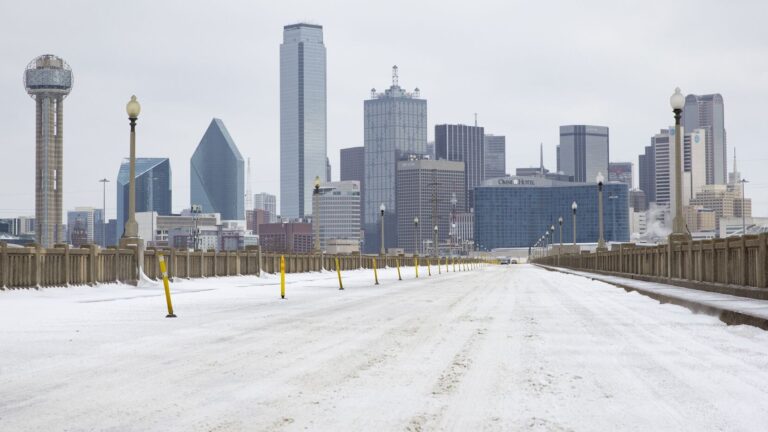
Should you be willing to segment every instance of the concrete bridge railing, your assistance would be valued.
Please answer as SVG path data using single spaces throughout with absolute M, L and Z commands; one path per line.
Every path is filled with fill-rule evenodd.
M 38 246 L 13 248 L 0 241 L 0 288 L 26 288 L 83 285 L 114 282 L 135 282 L 138 278 L 138 261 L 140 257 L 136 249 L 101 248 L 91 244 L 76 249 L 63 244 L 47 249 Z M 275 273 L 280 272 L 280 257 L 285 256 L 286 273 L 295 273 L 325 270 L 336 270 L 336 258 L 341 270 L 373 268 L 374 257 L 378 268 L 393 267 L 398 264 L 402 267 L 414 266 L 413 256 L 387 256 L 383 257 L 372 255 L 285 254 L 261 251 L 259 247 L 250 247 L 242 251 L 221 252 L 150 248 L 144 251 L 142 267 L 147 277 L 157 280 L 161 278 L 158 255 L 162 254 L 166 262 L 169 278 L 193 278 L 244 275 L 258 275 L 262 272 Z M 479 262 L 479 259 L 463 257 L 461 262 L 468 263 Z M 429 258 L 429 265 L 437 265 L 438 258 Z M 426 265 L 426 256 L 419 259 L 420 265 Z M 448 258 L 440 257 L 440 262 L 443 266 Z
M 661 282 L 669 281 L 688 282 L 688 286 L 702 286 L 706 285 L 737 286 L 757 288 L 768 288 L 768 234 L 759 234 L 721 239 L 688 241 L 676 241 L 669 244 L 648 247 L 635 245 L 631 243 L 614 245 L 610 251 L 602 252 L 583 252 L 575 254 L 554 254 L 533 259 L 535 263 L 587 271 L 620 275 Z

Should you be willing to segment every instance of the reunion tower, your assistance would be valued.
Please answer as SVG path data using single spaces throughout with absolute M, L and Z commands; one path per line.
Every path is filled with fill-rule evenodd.
M 70 92 L 73 82 L 72 72 L 68 64 L 61 58 L 54 55 L 46 54 L 38 57 L 31 61 L 24 72 L 24 83 L 26 91 L 36 101 L 36 155 L 35 188 L 36 192 L 35 205 L 35 233 L 37 243 L 45 247 L 51 247 L 58 242 L 64 242 L 66 237 L 62 221 L 63 163 L 63 101 Z

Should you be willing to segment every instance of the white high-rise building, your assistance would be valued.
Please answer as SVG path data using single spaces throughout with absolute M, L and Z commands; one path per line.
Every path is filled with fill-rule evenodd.
M 283 42 L 280 47 L 280 135 L 281 149 L 280 154 L 281 172 L 280 197 L 282 218 L 292 218 L 308 216 L 312 211 L 312 190 L 315 177 L 326 178 L 327 143 L 326 128 L 326 51 L 323 41 L 322 25 L 299 23 L 284 27 Z
M 321 250 L 327 250 L 330 240 L 350 240 L 357 248 L 360 242 L 360 207 L 361 201 L 360 186 L 358 181 L 340 181 L 338 182 L 328 182 L 320 185 L 316 198 L 317 214 L 313 214 L 313 235 L 319 237 L 319 245 Z
M 652 138 L 655 157 L 655 186 L 656 204 L 669 207 L 674 218 L 675 190 L 674 184 L 675 178 L 674 174 L 675 158 L 674 152 L 675 138 L 675 131 L 674 127 L 662 130 Z M 687 134 L 681 126 L 683 137 L 682 147 L 683 155 L 683 171 L 682 175 L 683 185 L 683 193 L 682 202 L 683 206 L 688 206 L 691 201 L 706 183 L 706 158 L 705 145 L 706 131 L 702 129 L 697 129 Z

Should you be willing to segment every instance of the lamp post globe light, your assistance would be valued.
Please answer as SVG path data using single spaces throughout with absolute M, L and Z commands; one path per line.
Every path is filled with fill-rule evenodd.
M 126 105 L 126 112 L 129 118 L 130 130 L 129 177 L 128 217 L 125 223 L 123 235 L 120 241 L 120 246 L 124 248 L 131 246 L 136 248 L 137 258 L 137 270 L 141 272 L 143 260 L 143 253 L 144 245 L 143 241 L 138 235 L 138 225 L 135 216 L 135 174 L 136 154 L 135 131 L 137 119 L 142 108 L 134 94 Z
M 563 221 L 564 221 L 562 216 L 561 215 L 558 219 L 559 229 L 559 239 L 560 247 L 562 250 L 562 231 Z
M 420 251 L 421 242 L 420 241 L 420 232 L 418 227 L 419 223 L 419 219 L 417 215 L 413 220 L 414 224 L 414 243 L 415 241 L 414 250 L 414 254 L 418 254 Z
M 573 239 L 573 244 L 575 247 L 576 243 L 576 215 L 578 206 L 576 202 L 574 201 L 573 200 L 571 207 L 572 211 Z
M 673 231 L 669 236 L 678 236 L 687 237 L 685 227 L 682 211 L 682 178 L 681 180 L 682 164 L 681 133 L 681 116 L 685 101 L 685 99 L 681 92 L 679 86 L 670 98 L 670 105 L 673 110 L 675 121 L 674 170 L 675 194 L 675 214 L 673 220 Z
M 381 228 L 380 255 L 383 256 L 385 255 L 384 231 L 384 217 L 386 208 L 384 204 L 385 203 L 381 203 L 380 208 L 380 220 Z
M 604 238 L 603 215 L 603 190 L 604 178 L 601 172 L 598 172 L 596 178 L 596 182 L 598 186 L 598 214 L 599 236 L 597 248 L 598 251 L 602 251 L 606 250 Z

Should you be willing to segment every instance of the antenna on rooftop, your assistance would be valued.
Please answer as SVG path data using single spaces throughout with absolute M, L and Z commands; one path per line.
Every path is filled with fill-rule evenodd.
M 393 87 L 397 87 L 399 85 L 398 82 L 398 69 L 397 65 L 394 65 L 392 68 L 392 83 Z
M 474 125 L 476 128 L 478 124 L 477 119 L 477 113 L 474 113 Z

